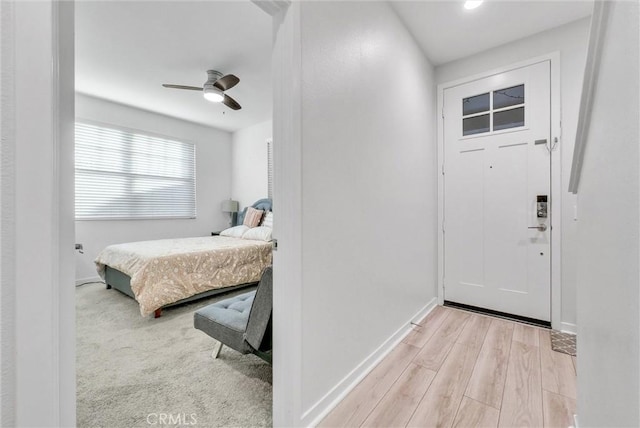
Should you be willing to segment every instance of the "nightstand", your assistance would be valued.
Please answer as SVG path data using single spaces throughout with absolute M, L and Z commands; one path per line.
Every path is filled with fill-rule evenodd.
M 221 232 L 222 231 L 213 231 L 212 233 L 211 231 L 211 236 L 219 236 Z

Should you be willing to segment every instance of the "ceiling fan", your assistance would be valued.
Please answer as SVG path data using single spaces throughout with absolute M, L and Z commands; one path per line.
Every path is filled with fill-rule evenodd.
M 189 90 L 203 91 L 204 98 L 212 102 L 221 102 L 231 109 L 236 110 L 241 109 L 241 105 L 232 98 L 224 93 L 225 91 L 234 87 L 241 80 L 233 74 L 224 75 L 218 71 L 214 70 L 208 70 L 207 73 L 208 78 L 202 87 L 187 86 L 171 84 L 163 84 L 162 86 L 166 88 Z

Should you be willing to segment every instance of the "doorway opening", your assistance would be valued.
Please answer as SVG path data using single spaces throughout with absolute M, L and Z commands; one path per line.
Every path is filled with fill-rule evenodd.
M 217 426 L 270 426 L 272 422 L 272 365 L 252 354 L 245 355 L 226 345 L 215 359 L 211 357 L 219 342 L 194 327 L 194 313 L 215 303 L 252 293 L 271 259 L 270 243 L 263 241 L 257 263 L 248 277 L 238 278 L 214 254 L 190 259 L 186 255 L 175 265 L 176 277 L 153 266 L 158 257 L 138 263 L 148 269 L 134 272 L 105 269 L 105 277 L 99 276 L 94 262 L 105 249 L 135 243 L 168 243 L 170 250 L 186 245 L 235 240 L 244 244 L 259 241 L 219 235 L 233 226 L 229 220 L 268 197 L 268 140 L 272 138 L 271 46 L 272 18 L 249 0 L 240 2 L 76 2 L 76 122 L 85 140 L 76 150 L 93 150 L 82 165 L 76 162 L 76 184 L 95 184 L 82 187 L 82 219 L 76 209 L 76 239 L 84 252 L 76 254 L 77 362 L 77 426 L 134 426 L 162 424 Z M 209 95 L 223 85 L 222 103 L 211 102 Z M 164 299 L 163 295 L 174 301 L 154 309 L 155 299 Z M 213 295 L 201 288 L 210 285 L 224 293 Z M 111 281 L 109 272 L 126 274 Z M 154 290 L 146 299 L 143 289 Z M 178 90 L 170 85 L 180 85 L 188 90 Z M 207 86 L 212 75 L 218 80 Z

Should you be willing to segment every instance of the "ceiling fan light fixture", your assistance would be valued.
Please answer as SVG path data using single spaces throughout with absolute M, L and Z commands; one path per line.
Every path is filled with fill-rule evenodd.
M 233 110 L 239 110 L 242 108 L 240 104 L 231 97 L 225 94 L 226 91 L 236 86 L 241 81 L 238 77 L 232 74 L 223 75 L 223 74 L 215 70 L 208 70 L 207 73 L 208 78 L 203 87 L 169 84 L 162 84 L 163 87 L 173 89 L 188 90 L 202 92 L 203 96 L 207 101 L 215 103 L 221 103 Z
M 464 4 L 464 8 L 468 10 L 471 10 L 476 8 L 480 6 L 483 2 L 483 0 L 467 0 Z
M 223 101 L 224 100 L 224 96 L 223 91 L 213 86 L 209 87 L 205 87 L 203 93 L 204 98 L 209 101 L 211 102 L 218 103 Z

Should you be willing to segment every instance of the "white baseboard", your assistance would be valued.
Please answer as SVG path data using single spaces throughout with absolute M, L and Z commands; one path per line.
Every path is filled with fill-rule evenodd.
M 405 337 L 412 329 L 412 323 L 418 323 L 426 317 L 437 305 L 437 300 L 435 297 L 419 311 L 379 347 L 359 364 L 344 378 L 313 406 L 303 413 L 301 423 L 302 426 L 314 427 L 320 423 L 327 415 L 332 410 L 356 387 L 361 380 L 375 368 L 377 364 L 387 356 Z
M 99 282 L 103 282 L 104 284 L 104 280 L 101 277 L 97 276 L 93 277 L 92 277 L 80 279 L 76 279 L 75 284 L 77 286 L 87 283 Z
M 561 322 L 561 330 L 563 333 L 567 333 L 575 335 L 577 334 L 577 325 L 572 323 Z

